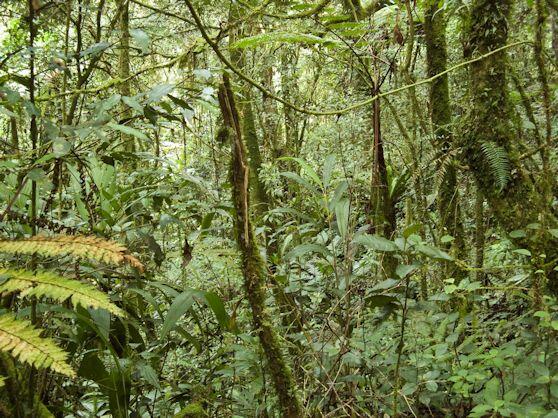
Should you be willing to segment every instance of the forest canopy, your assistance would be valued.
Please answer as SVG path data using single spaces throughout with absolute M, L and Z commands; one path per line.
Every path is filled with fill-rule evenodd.
M 390 417 L 558 417 L 558 0 L 0 0 L 0 418 Z

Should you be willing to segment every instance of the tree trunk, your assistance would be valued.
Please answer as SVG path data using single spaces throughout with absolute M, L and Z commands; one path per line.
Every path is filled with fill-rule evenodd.
M 254 329 L 257 333 L 266 358 L 276 393 L 278 397 L 283 416 L 295 418 L 303 417 L 303 410 L 291 371 L 285 360 L 279 340 L 274 330 L 271 317 L 266 307 L 265 278 L 265 267 L 255 240 L 250 217 L 249 184 L 249 168 L 247 163 L 246 154 L 242 140 L 242 129 L 233 94 L 226 74 L 219 90 L 219 103 L 225 125 L 229 130 L 231 139 L 232 155 L 231 173 L 232 195 L 233 205 L 235 209 L 235 224 L 236 240 L 242 256 L 242 268 L 246 295 L 251 308 L 253 325 Z
M 443 233 L 454 237 L 452 249 L 456 258 L 462 258 L 464 254 L 464 244 L 463 239 L 464 233 L 459 204 L 459 198 L 457 190 L 457 172 L 453 160 L 448 160 L 438 165 L 437 170 L 443 177 L 438 192 L 438 198 L 439 226 Z M 428 0 L 424 20 L 427 72 L 429 78 L 446 71 L 447 67 L 446 19 L 442 10 L 438 10 L 438 0 Z M 429 93 L 430 113 L 439 160 L 443 158 L 452 147 L 453 143 L 453 135 L 450 127 L 452 122 L 448 79 L 447 75 L 438 78 L 431 83 Z M 449 275 L 464 276 L 463 272 L 453 269 Z
M 131 96 L 131 91 L 130 82 L 128 79 L 130 76 L 130 58 L 129 51 L 130 45 L 129 22 L 129 0 L 121 0 L 121 7 L 122 9 L 119 22 L 120 34 L 119 76 L 121 80 L 125 80 L 120 85 L 120 94 L 123 96 Z M 134 139 L 130 134 L 121 133 L 121 141 L 127 151 L 134 152 L 136 147 Z M 130 119 L 132 115 L 131 110 L 126 104 L 122 104 L 121 120 L 125 121 Z
M 530 251 L 535 269 L 543 272 L 550 290 L 554 293 L 558 293 L 558 272 L 553 270 L 555 261 L 558 256 L 558 246 L 555 240 L 543 229 L 557 223 L 550 215 L 550 204 L 540 192 L 544 185 L 536 184 L 523 170 L 517 148 L 517 138 L 514 134 L 510 121 L 511 115 L 508 97 L 506 65 L 506 51 L 501 51 L 470 65 L 470 97 L 471 107 L 464 139 L 464 155 L 480 190 L 485 197 L 496 219 L 506 231 L 518 230 L 529 224 L 538 223 L 543 226 L 538 237 L 531 239 L 521 239 L 516 243 Z M 472 6 L 471 22 L 469 33 L 469 47 L 472 55 L 483 54 L 506 45 L 508 36 L 508 20 L 512 6 L 511 0 L 495 2 L 488 0 L 474 0 Z M 533 286 L 537 288 L 541 280 L 537 273 Z M 544 175 L 540 175 L 541 182 L 545 182 Z

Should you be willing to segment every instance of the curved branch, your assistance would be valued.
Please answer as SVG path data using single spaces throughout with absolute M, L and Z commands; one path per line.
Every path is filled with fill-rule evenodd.
M 403 91 L 424 84 L 428 84 L 445 75 L 455 70 L 476 62 L 480 61 L 492 55 L 513 47 L 525 44 L 531 44 L 531 41 L 520 41 L 508 44 L 489 52 L 472 59 L 462 62 L 451 67 L 444 71 L 426 79 L 375 95 L 363 101 L 358 102 L 344 108 L 328 110 L 314 110 L 300 107 L 274 94 L 262 85 L 245 74 L 235 67 L 219 48 L 219 47 L 210 37 L 205 29 L 201 20 L 190 0 L 183 0 L 191 13 L 196 25 L 204 39 L 209 45 L 223 64 L 244 81 L 256 88 L 269 97 L 298 112 L 316 116 L 327 116 L 340 115 L 370 104 L 383 97 Z

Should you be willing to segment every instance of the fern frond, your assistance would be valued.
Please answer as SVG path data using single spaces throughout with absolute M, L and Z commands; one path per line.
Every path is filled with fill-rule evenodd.
M 481 145 L 481 153 L 490 171 L 490 175 L 494 181 L 497 191 L 500 192 L 505 188 L 510 178 L 510 163 L 507 152 L 503 147 L 491 142 L 483 142 Z
M 447 179 L 448 174 L 450 167 L 454 166 L 457 158 L 457 154 L 458 150 L 454 149 L 447 152 L 441 155 L 435 160 L 436 168 L 435 174 L 433 180 L 434 187 L 433 188 L 435 195 L 438 195 L 443 185 Z
M 0 241 L 0 252 L 4 252 L 14 254 L 39 254 L 45 256 L 54 256 L 71 255 L 77 257 L 82 257 L 104 262 L 110 264 L 128 264 L 143 272 L 143 265 L 138 259 L 129 254 L 126 248 L 114 242 L 95 237 L 87 236 L 80 236 L 58 235 L 56 236 L 37 236 L 29 238 L 10 241 Z
M 49 368 L 56 372 L 72 377 L 76 374 L 67 362 L 67 353 L 63 350 L 50 338 L 41 338 L 39 329 L 35 329 L 29 321 L 16 319 L 10 314 L 0 315 L 0 350 L 10 353 L 14 357 L 37 368 Z
M 106 294 L 98 290 L 93 286 L 76 280 L 65 278 L 49 272 L 41 272 L 35 273 L 25 270 L 18 270 L 0 269 L 0 293 L 20 292 L 21 296 L 33 296 L 40 297 L 45 296 L 57 301 L 62 302 L 69 299 L 75 305 L 80 305 L 84 307 L 101 308 L 106 310 L 116 315 L 123 316 L 125 315 L 123 311 L 111 302 Z

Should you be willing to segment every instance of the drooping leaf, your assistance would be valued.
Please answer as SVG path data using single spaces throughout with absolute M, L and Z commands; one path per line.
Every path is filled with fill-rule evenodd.
M 94 56 L 104 51 L 112 45 L 108 42 L 100 42 L 92 45 L 80 53 L 81 57 Z
M 428 257 L 434 259 L 449 261 L 451 261 L 454 259 L 450 255 L 443 251 L 435 247 L 425 244 L 419 244 L 414 248 L 419 252 Z
M 393 252 L 398 250 L 397 245 L 392 241 L 378 235 L 362 234 L 355 237 L 354 242 L 362 245 L 369 249 L 382 252 Z
M 143 141 L 147 142 L 149 141 L 149 137 L 139 130 L 131 127 L 130 126 L 122 125 L 114 123 L 108 123 L 107 126 L 115 130 L 117 130 L 125 134 L 134 136 L 135 137 Z
M 151 43 L 151 39 L 147 33 L 140 29 L 130 29 L 129 32 L 135 42 L 142 51 L 143 55 L 149 53 Z
M 191 308 L 194 301 L 194 296 L 192 290 L 188 290 L 175 297 L 175 298 L 170 307 L 164 320 L 160 335 L 160 339 L 164 339 L 171 330 L 175 328 L 179 319 Z
M 222 300 L 216 293 L 212 292 L 204 292 L 204 297 L 205 301 L 214 313 L 220 326 L 224 329 L 236 332 L 236 327 L 232 322 L 230 317 L 226 310 Z
M 159 102 L 162 98 L 166 96 L 174 90 L 174 86 L 170 84 L 162 84 L 155 86 L 148 94 L 148 102 L 151 103 Z
M 300 257 L 309 253 L 317 253 L 327 257 L 331 255 L 331 252 L 327 248 L 327 247 L 321 244 L 307 243 L 305 244 L 301 244 L 297 246 L 287 253 L 285 256 L 286 259 L 291 259 L 295 258 Z
M 323 187 L 322 181 L 314 169 L 307 162 L 300 158 L 294 157 L 281 157 L 280 160 L 293 161 L 299 164 L 305 174 L 308 175 L 315 185 Z
M 347 236 L 349 219 L 350 213 L 350 201 L 347 199 L 343 199 L 336 204 L 335 210 L 337 225 L 339 232 L 340 236 L 344 238 Z

